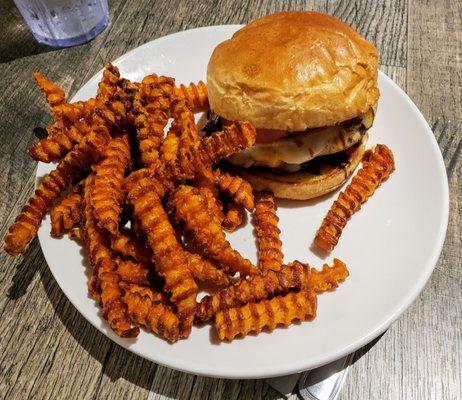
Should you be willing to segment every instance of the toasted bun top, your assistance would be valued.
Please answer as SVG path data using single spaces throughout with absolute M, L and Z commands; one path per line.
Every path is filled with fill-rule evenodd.
M 345 23 L 331 16 L 315 12 L 279 12 L 254 21 L 237 31 L 232 38 L 220 44 L 215 49 L 208 64 L 207 82 L 210 106 L 219 115 L 229 120 L 248 120 L 258 128 L 298 131 L 317 127 L 333 125 L 361 115 L 377 102 L 379 95 L 377 84 L 377 70 L 378 58 L 376 48 Z

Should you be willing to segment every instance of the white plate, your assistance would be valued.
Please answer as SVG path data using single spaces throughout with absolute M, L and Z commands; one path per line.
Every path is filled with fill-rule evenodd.
M 83 253 L 76 243 L 66 238 L 58 240 L 50 236 L 50 224 L 48 216 L 38 232 L 44 255 L 57 282 L 71 302 L 90 323 L 118 344 L 149 360 L 180 370 L 202 375 L 231 378 L 258 378 L 283 375 L 312 368 L 332 361 L 363 346 L 384 331 L 413 301 L 425 285 L 438 259 L 444 240 L 448 217 L 448 185 L 442 156 L 430 128 L 417 108 L 402 90 L 384 74 L 380 72 L 379 83 L 381 94 L 376 121 L 371 131 L 369 144 L 384 143 L 391 147 L 396 157 L 396 170 L 350 221 L 332 255 L 346 261 L 352 275 L 335 292 L 319 295 L 318 317 L 313 321 L 226 343 L 216 343 L 212 327 L 194 328 L 190 338 L 171 345 L 144 331 L 136 340 L 122 339 L 113 334 L 99 314 L 96 304 L 87 294 L 87 279 Z M 176 77 L 178 84 L 205 79 L 207 62 L 215 46 L 232 35 L 239 26 L 216 26 L 181 32 L 151 42 L 129 52 L 114 62 L 124 76 L 135 81 L 152 72 Z M 335 193 L 316 201 L 300 203 L 281 202 L 278 212 L 286 262 L 299 259 L 319 268 L 323 261 L 309 249 L 316 230 L 335 197 Z M 248 226 L 229 236 L 231 243 L 245 256 L 255 261 L 256 253 L 252 227 Z M 95 95 L 101 71 L 78 91 L 73 100 L 83 100 Z M 48 172 L 52 166 L 40 163 L 38 169 L 38 177 Z

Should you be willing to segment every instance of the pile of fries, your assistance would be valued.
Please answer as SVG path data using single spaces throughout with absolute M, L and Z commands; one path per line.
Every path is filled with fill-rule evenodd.
M 170 342 L 189 337 L 193 324 L 213 320 L 220 340 L 226 340 L 316 317 L 317 293 L 336 288 L 349 274 L 346 265 L 338 259 L 318 271 L 298 261 L 284 265 L 275 201 L 272 193 L 254 193 L 249 183 L 225 169 L 219 161 L 255 143 L 256 131 L 249 122 L 237 122 L 209 135 L 202 135 L 193 114 L 208 110 L 207 88 L 203 82 L 177 87 L 172 78 L 151 74 L 138 83 L 122 78 L 117 67 L 107 64 L 95 98 L 82 102 L 68 103 L 62 89 L 36 72 L 34 77 L 51 109 L 53 121 L 47 128 L 48 136 L 30 147 L 29 153 L 33 160 L 57 163 L 53 171 L 44 177 L 34 194 L 18 216 L 5 239 L 5 250 L 12 255 L 22 254 L 36 234 L 45 213 L 50 210 L 53 237 L 68 235 L 84 243 L 92 268 L 87 290 L 103 310 L 103 315 L 114 332 L 121 337 L 137 337 L 141 326 Z M 233 231 L 244 223 L 246 210 L 251 213 L 260 254 L 256 266 L 229 245 L 224 231 Z M 344 215 L 344 199 L 323 223 L 315 242 L 330 251 L 336 243 L 346 220 L 373 191 L 369 186 L 368 193 L 354 203 L 354 210 Z M 377 162 L 389 154 L 382 149 L 372 154 L 365 168 L 376 170 Z M 212 293 L 198 300 L 199 289 L 204 281 Z M 391 168 L 387 168 L 372 184 L 377 187 Z M 369 184 L 374 173 L 363 174 Z M 363 187 L 363 181 L 351 185 Z

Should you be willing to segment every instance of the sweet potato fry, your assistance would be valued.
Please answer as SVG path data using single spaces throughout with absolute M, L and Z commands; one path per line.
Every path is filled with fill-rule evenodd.
M 122 232 L 118 232 L 116 236 L 111 236 L 111 246 L 112 250 L 120 255 L 125 259 L 130 258 L 134 261 L 141 263 L 150 263 L 152 258 L 152 251 L 142 242 L 138 239 L 130 235 L 126 234 Z
M 72 191 L 59 202 L 60 203 L 55 204 L 51 210 L 51 235 L 55 237 L 61 237 L 65 233 L 70 231 L 81 222 L 81 215 L 82 197 L 80 193 Z
M 238 203 L 243 205 L 248 211 L 253 211 L 255 204 L 253 190 L 250 184 L 244 179 L 238 176 L 234 176 L 217 168 L 214 172 L 215 181 L 219 188 L 227 194 Z
M 244 206 L 240 204 L 233 200 L 231 200 L 226 206 L 226 213 L 223 219 L 222 224 L 223 229 L 229 232 L 233 232 L 244 223 L 245 219 L 245 211 Z
M 126 260 L 116 259 L 117 268 L 117 272 L 119 276 L 121 281 L 123 282 L 145 286 L 150 286 L 150 276 L 151 268 L 147 264 Z
M 264 329 L 273 330 L 279 325 L 284 326 L 288 326 L 295 320 L 301 321 L 314 318 L 316 314 L 317 302 L 316 293 L 312 290 L 303 290 L 297 293 L 290 292 L 284 296 L 279 296 L 275 297 L 270 300 L 264 300 L 258 303 L 249 303 L 243 306 L 224 310 L 218 312 L 215 317 L 215 324 L 220 340 L 232 340 L 237 336 L 244 336 L 252 332 L 258 334 Z
M 38 142 L 33 144 L 29 147 L 28 152 L 31 158 L 37 161 L 41 161 L 47 163 L 59 160 L 67 154 L 76 144 L 80 143 L 83 139 L 91 130 L 91 126 L 89 122 L 85 120 L 77 121 L 73 125 L 67 126 L 64 125 L 63 121 L 59 120 L 47 127 L 48 137 L 42 139 Z
M 213 317 L 218 311 L 244 305 L 248 303 L 253 303 L 279 295 L 285 294 L 292 290 L 296 291 L 300 290 L 310 272 L 310 268 L 306 265 L 299 262 L 295 262 L 285 266 L 278 272 L 270 270 L 264 275 L 255 275 L 247 279 L 241 279 L 234 284 L 213 294 L 203 297 L 197 306 L 196 313 L 196 317 L 202 321 L 206 321 Z
M 47 103 L 50 107 L 51 111 L 55 114 L 55 108 L 65 103 L 66 99 L 65 92 L 56 84 L 52 82 L 46 78 L 41 74 L 37 72 L 34 72 L 33 75 L 37 85 L 40 89 L 44 96 Z
M 128 308 L 128 312 L 134 322 L 157 334 L 161 337 L 172 343 L 178 340 L 180 335 L 179 322 L 178 318 L 170 307 L 162 302 L 162 295 L 148 288 L 128 284 L 120 283 L 125 292 L 123 299 Z
M 207 201 L 198 189 L 190 186 L 181 185 L 174 193 L 169 202 L 175 211 L 175 216 L 177 220 L 184 221 L 186 229 L 194 235 L 194 239 L 204 250 L 207 255 L 217 260 L 224 269 L 232 274 L 239 272 L 242 276 L 255 274 L 259 271 L 250 261 L 242 257 L 236 250 L 232 249 L 223 232 L 220 225 L 214 217 L 214 213 L 208 206 Z
M 255 209 L 253 216 L 257 238 L 259 266 L 262 271 L 274 270 L 276 271 L 280 270 L 283 262 L 282 243 L 280 239 L 280 231 L 278 227 L 279 218 L 276 213 L 277 208 L 274 197 L 272 193 L 266 192 L 259 194 Z
M 120 278 L 117 272 L 117 267 L 112 253 L 109 247 L 109 241 L 107 236 L 104 231 L 101 231 L 94 216 L 90 198 L 90 194 L 94 183 L 94 176 L 90 175 L 85 184 L 84 193 L 84 230 L 85 243 L 89 256 L 90 263 L 93 269 L 92 276 L 89 285 L 90 294 L 94 297 L 99 297 L 100 303 L 103 310 L 103 314 L 114 332 L 121 337 L 136 337 L 139 333 L 139 328 L 133 327 L 128 312 L 127 307 L 122 300 L 123 292 L 119 286 Z
M 178 87 L 175 87 L 175 95 L 180 98 L 184 98 L 192 112 L 195 113 L 207 111 L 209 108 L 208 98 L 207 87 L 205 83 L 200 80 L 197 84 L 191 83 L 187 86 L 182 84 Z
M 132 185 L 130 181 L 127 186 L 129 200 L 134 208 L 134 214 L 146 235 L 149 244 L 153 251 L 153 257 L 157 271 L 165 280 L 165 290 L 171 294 L 171 301 L 176 305 L 180 318 L 180 336 L 189 337 L 195 313 L 196 296 L 198 292 L 198 288 L 189 270 L 186 254 L 178 242 L 173 228 L 170 223 L 155 189 L 155 184 L 148 180 L 145 185 Z
M 169 115 L 170 98 L 173 91 L 174 82 L 173 79 L 165 77 L 158 77 L 155 75 L 149 75 L 143 79 L 138 92 L 135 96 L 133 112 L 135 116 L 134 124 L 137 130 L 137 136 L 140 149 L 142 162 L 147 167 L 154 165 L 159 158 L 158 149 L 161 143 L 165 127 L 167 123 Z
M 359 210 L 361 206 L 375 191 L 380 184 L 387 179 L 394 170 L 395 167 L 393 154 L 387 146 L 383 145 L 376 145 L 368 160 L 363 163 L 363 167 L 359 170 L 345 190 L 340 193 L 337 199 L 333 204 L 330 209 L 317 232 L 314 242 L 317 246 L 325 251 L 330 252 L 336 246 L 344 228 L 347 222 L 353 214 Z
M 104 157 L 93 167 L 95 175 L 95 181 L 91 195 L 91 200 L 94 211 L 95 217 L 100 228 L 105 229 L 113 235 L 117 235 L 120 219 L 123 197 L 122 185 L 125 173 L 130 160 L 130 149 L 128 135 L 123 136 L 112 139 L 107 146 Z
M 180 143 L 180 138 L 175 131 L 169 130 L 166 136 L 162 142 L 159 153 L 161 162 L 164 163 L 168 162 L 173 161 L 177 158 L 178 151 Z
M 5 238 L 5 251 L 12 255 L 17 255 L 23 253 L 32 239 L 36 234 L 43 216 L 53 203 L 70 184 L 77 182 L 82 178 L 94 162 L 103 156 L 105 148 L 109 140 L 109 135 L 107 131 L 104 127 L 99 127 L 90 132 L 83 141 L 64 157 L 53 171 L 44 178 L 33 195 L 17 217 Z
M 190 109 L 189 109 L 185 100 L 179 98 L 172 100 L 171 107 L 171 114 L 174 119 L 171 126 L 171 131 L 176 133 L 176 134 L 180 139 L 180 143 L 179 147 L 180 151 L 186 151 L 191 147 L 197 147 L 200 141 L 201 136 L 195 122 L 194 116 Z
M 324 264 L 321 271 L 319 271 L 313 268 L 310 271 L 309 284 L 313 289 L 316 293 L 321 293 L 325 291 L 329 291 L 334 289 L 338 287 L 339 282 L 344 281 L 349 275 L 349 273 L 346 264 L 338 259 L 334 258 L 333 262 L 333 266 L 329 266 L 326 264 Z
M 188 264 L 190 271 L 193 276 L 201 281 L 205 282 L 212 283 L 218 286 L 224 286 L 229 284 L 230 280 L 228 276 L 221 270 L 216 267 L 208 260 L 198 254 L 192 253 L 187 252 Z

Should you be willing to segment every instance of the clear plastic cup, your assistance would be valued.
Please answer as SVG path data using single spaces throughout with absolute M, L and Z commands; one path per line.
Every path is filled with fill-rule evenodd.
M 92 39 L 105 29 L 108 23 L 109 16 L 107 0 L 14 0 L 15 4 L 28 25 L 32 33 L 38 42 L 55 47 L 65 47 L 72 46 L 87 42 Z

